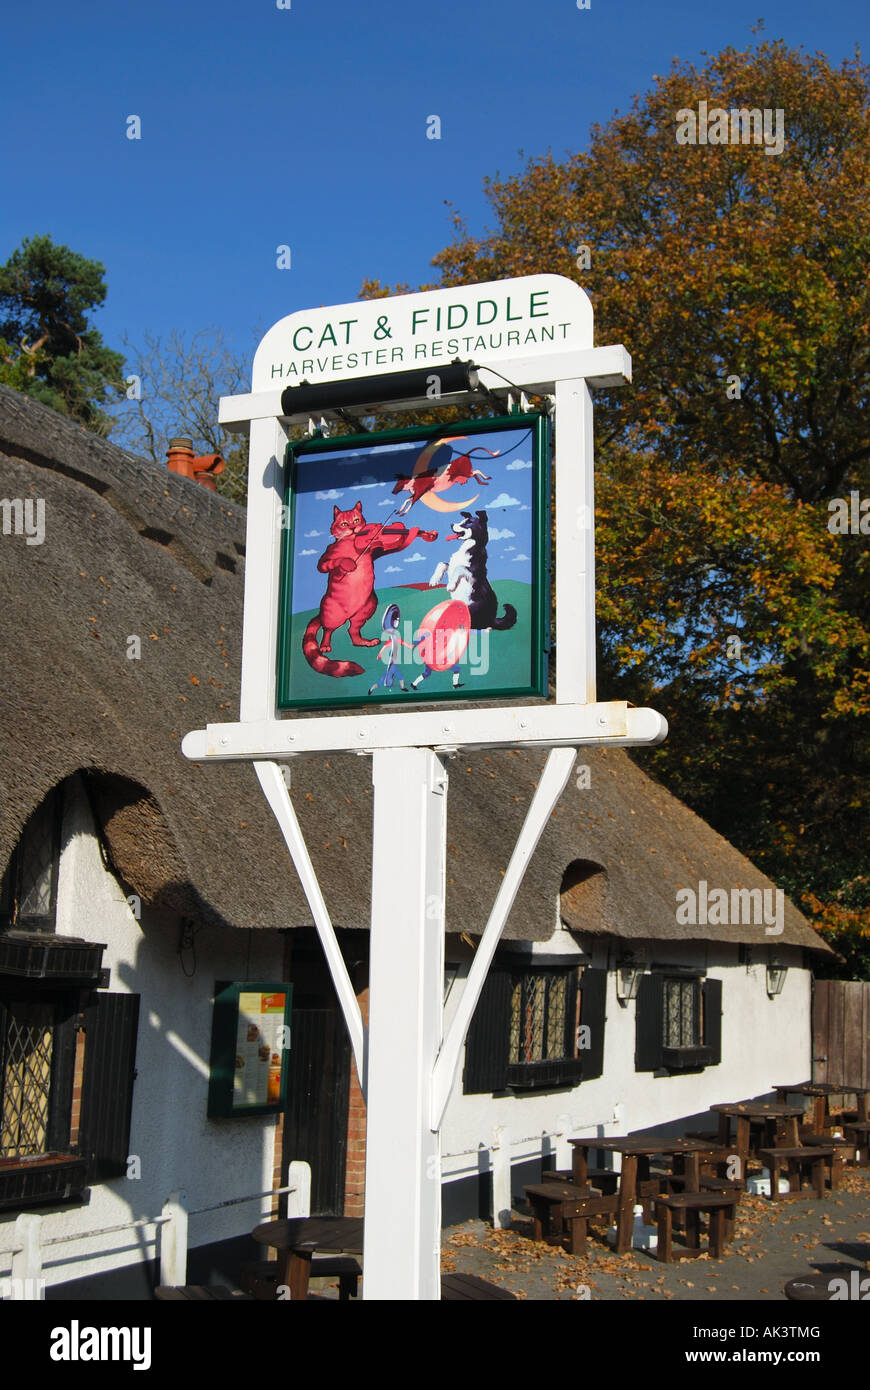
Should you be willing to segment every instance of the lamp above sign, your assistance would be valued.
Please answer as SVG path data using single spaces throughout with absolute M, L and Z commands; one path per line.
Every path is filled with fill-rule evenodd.
M 296 312 L 278 321 L 263 337 L 253 360 L 252 392 L 429 367 L 436 371 L 458 358 L 489 363 L 526 359 L 545 353 L 569 353 L 593 347 L 593 316 L 590 301 L 582 288 L 565 277 L 545 274 Z

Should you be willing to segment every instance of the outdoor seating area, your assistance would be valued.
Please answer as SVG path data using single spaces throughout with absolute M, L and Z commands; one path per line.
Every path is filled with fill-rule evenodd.
M 695 1135 L 580 1136 L 570 1139 L 571 1169 L 545 1169 L 540 1182 L 524 1186 L 531 1217 L 528 1238 L 582 1260 L 594 1256 L 593 1242 L 609 1256 L 627 1256 L 640 1248 L 665 1266 L 703 1257 L 716 1262 L 740 1246 L 739 1207 L 748 1195 L 756 1213 L 788 1199 L 818 1200 L 842 1187 L 844 1171 L 867 1163 L 856 1143 L 856 1136 L 866 1145 L 867 1122 L 856 1117 L 844 1123 L 843 1090 L 807 1084 L 775 1088 L 780 1099 L 719 1103 L 711 1106 L 718 1128 Z M 244 1264 L 238 1288 L 194 1285 L 158 1287 L 154 1295 L 160 1301 L 247 1300 L 264 1301 L 357 1300 L 361 1292 L 364 1221 L 359 1217 L 316 1216 L 266 1220 L 252 1230 L 254 1240 L 273 1256 Z M 518 1295 L 474 1272 L 452 1270 L 449 1263 L 441 1278 L 441 1301 L 512 1300 Z M 787 1298 L 818 1298 L 827 1296 L 799 1279 Z M 857 1096 L 859 1114 L 866 1102 L 866 1091 Z M 326 1280 L 333 1286 L 324 1296 Z
M 774 1087 L 777 1101 L 750 1100 L 712 1104 L 710 1111 L 717 1119 L 717 1129 L 676 1136 L 577 1137 L 569 1140 L 573 1156 L 571 1171 L 545 1170 L 542 1182 L 525 1186 L 535 1240 L 562 1244 L 570 1255 L 584 1255 L 590 1233 L 611 1244 L 615 1254 L 623 1255 L 639 1245 L 664 1263 L 705 1253 L 719 1259 L 733 1238 L 737 1208 L 744 1192 L 761 1193 L 773 1202 L 791 1199 L 817 1200 L 840 1187 L 845 1166 L 866 1164 L 870 1125 L 865 1119 L 868 1090 L 845 1091 L 857 1097 L 857 1112 L 831 1110 L 832 1097 L 844 1097 L 843 1088 L 811 1083 Z M 597 1161 L 619 1159 L 618 1166 L 591 1167 L 594 1155 Z

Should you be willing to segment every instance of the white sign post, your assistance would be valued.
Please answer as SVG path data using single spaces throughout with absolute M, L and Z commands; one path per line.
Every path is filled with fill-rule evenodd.
M 592 388 L 630 381 L 630 359 L 623 346 L 593 347 L 591 305 L 583 289 L 563 277 L 543 275 L 304 311 L 282 319 L 264 336 L 255 356 L 251 394 L 221 400 L 220 421 L 230 429 L 250 430 L 247 549 L 240 719 L 187 734 L 182 750 L 192 761 L 251 760 L 284 836 L 310 906 L 348 1027 L 367 1110 L 367 1138 L 363 1298 L 437 1300 L 440 1296 L 440 1128 L 474 1008 L 525 869 L 570 774 L 578 746 L 588 744 L 654 745 L 666 737 L 667 723 L 656 711 L 596 700 L 595 664 Z M 467 706 L 279 719 L 276 704 L 278 606 L 284 458 L 288 424 L 309 418 L 307 412 L 285 416 L 280 398 L 288 386 L 355 382 L 357 407 L 385 401 L 397 412 L 470 400 L 469 392 L 441 393 L 438 370 L 456 359 L 473 363 L 482 386 L 502 400 L 529 393 L 550 398 L 555 410 L 557 683 L 555 703 L 482 709 Z M 458 748 L 541 746 L 551 750 L 505 872 L 449 1033 L 442 1032 L 447 775 L 445 758 Z M 305 753 L 351 750 L 372 755 L 374 818 L 368 1036 L 280 766 Z M 378 394 L 378 378 L 416 369 L 426 374 L 417 391 L 400 401 Z

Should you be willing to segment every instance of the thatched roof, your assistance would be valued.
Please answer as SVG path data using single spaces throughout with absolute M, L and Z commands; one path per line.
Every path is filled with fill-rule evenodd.
M 237 927 L 293 927 L 312 923 L 304 896 L 250 766 L 191 764 L 180 753 L 186 731 L 235 717 L 238 708 L 245 513 L 201 486 L 122 451 L 18 393 L 0 386 L 0 498 L 45 498 L 45 543 L 27 546 L 24 536 L 2 535 L 4 607 L 2 628 L 0 871 L 5 865 L 26 820 L 54 784 L 82 770 L 115 865 L 129 888 L 153 905 Z M 719 835 L 645 775 L 622 750 L 584 750 L 581 760 L 592 768 L 588 791 L 569 785 L 535 856 L 508 923 L 507 938 L 545 941 L 553 931 L 559 891 L 564 922 L 574 930 L 630 937 L 702 937 L 824 947 L 800 913 L 787 903 L 784 935 L 767 939 L 759 926 L 703 929 L 677 925 L 674 894 L 679 886 L 773 886 Z M 467 755 L 450 762 L 448 930 L 480 934 L 545 755 L 531 751 Z M 336 926 L 362 929 L 368 925 L 372 795 L 369 763 L 356 757 L 302 758 L 291 765 L 294 801 Z M 129 637 L 141 638 L 141 659 L 128 659 Z

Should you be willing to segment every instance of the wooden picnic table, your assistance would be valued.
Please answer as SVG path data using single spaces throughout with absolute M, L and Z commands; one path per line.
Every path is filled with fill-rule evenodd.
M 813 1099 L 813 1110 L 812 1129 L 815 1134 L 822 1135 L 829 1120 L 829 1096 L 837 1093 L 837 1087 L 831 1084 L 807 1082 L 789 1086 L 775 1086 L 775 1091 L 778 1103 L 787 1104 L 789 1095 L 802 1095 Z
M 829 1111 L 829 1099 L 831 1095 L 855 1095 L 857 1105 L 857 1118 L 859 1122 L 870 1122 L 870 1087 L 849 1086 L 844 1084 L 807 1082 L 791 1086 L 775 1086 L 778 1101 L 785 1102 L 789 1094 L 800 1094 L 813 1097 L 815 1101 L 814 1110 L 814 1123 L 817 1133 L 832 1122 Z
M 866 1124 L 870 1122 L 870 1087 L 861 1087 L 841 1085 L 834 1085 L 832 1088 L 834 1093 L 846 1095 L 852 1095 L 856 1096 L 857 1112 L 857 1122 Z
M 311 1217 L 271 1220 L 258 1225 L 252 1233 L 254 1240 L 261 1244 L 275 1248 L 279 1255 L 279 1283 L 289 1287 L 291 1300 L 306 1299 L 311 1272 L 311 1262 L 314 1254 L 349 1255 L 361 1254 L 363 1250 L 363 1219 L 344 1217 Z
M 630 1248 L 633 1223 L 633 1211 L 637 1199 L 638 1185 L 649 1181 L 649 1161 L 652 1156 L 668 1157 L 679 1164 L 685 1192 L 698 1192 L 700 1185 L 700 1154 L 710 1152 L 710 1144 L 703 1141 L 681 1137 L 626 1136 L 609 1138 L 583 1137 L 569 1140 L 573 1150 L 572 1172 L 574 1185 L 583 1188 L 587 1186 L 588 1158 L 590 1150 L 621 1154 L 621 1159 L 616 1216 L 617 1234 L 615 1252 L 622 1255 Z
M 866 1123 L 870 1122 L 870 1087 L 859 1087 L 852 1086 L 841 1088 L 841 1092 L 855 1095 L 858 1109 L 858 1121 L 862 1123 Z
M 283 1270 L 278 1282 L 286 1285 L 290 1291 L 290 1300 L 307 1299 L 313 1255 L 360 1255 L 363 1251 L 363 1219 L 342 1217 L 310 1217 L 273 1220 L 258 1225 L 251 1234 L 258 1243 L 275 1248 L 279 1253 L 279 1273 L 283 1261 Z M 461 1274 L 444 1274 L 441 1279 L 441 1301 L 470 1301 L 515 1300 L 515 1295 L 477 1276 Z
M 738 1103 L 722 1103 L 711 1105 L 710 1110 L 719 1115 L 719 1145 L 732 1147 L 744 1162 L 747 1157 L 755 1157 L 758 1149 L 775 1147 L 780 1143 L 789 1147 L 799 1147 L 799 1120 L 804 1114 L 803 1106 L 765 1102 L 746 1101 Z M 761 1143 L 752 1144 L 751 1125 L 761 1126 Z M 735 1139 L 731 1138 L 731 1119 L 735 1121 Z M 779 1126 L 783 1132 L 781 1141 L 776 1133 Z

